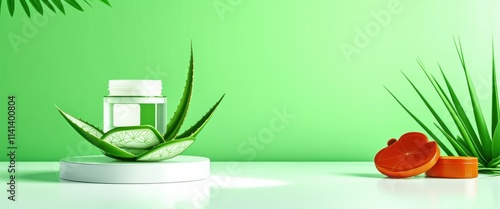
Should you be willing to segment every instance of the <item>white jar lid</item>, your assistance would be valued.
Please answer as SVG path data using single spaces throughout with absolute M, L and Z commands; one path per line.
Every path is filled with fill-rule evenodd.
M 109 80 L 109 96 L 162 96 L 162 80 Z

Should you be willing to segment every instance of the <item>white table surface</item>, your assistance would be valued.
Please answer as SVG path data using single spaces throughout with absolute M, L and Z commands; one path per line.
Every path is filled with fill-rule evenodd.
M 297 208 L 405 208 L 431 209 L 436 208 L 465 208 L 469 209 L 482 208 L 500 208 L 500 178 L 482 174 L 476 179 L 438 179 L 421 176 L 405 179 L 387 179 L 375 169 L 372 162 L 211 162 L 211 178 L 203 181 L 160 184 L 99 184 L 68 182 L 58 179 L 59 162 L 18 162 L 16 202 L 8 201 L 6 189 L 7 177 L 7 162 L 0 162 L 0 174 L 1 178 L 0 209 L 65 208 L 71 209 L 128 208 L 140 209 L 175 208 L 181 209 L 200 208 L 232 209 L 245 208 L 278 208 L 282 209 Z

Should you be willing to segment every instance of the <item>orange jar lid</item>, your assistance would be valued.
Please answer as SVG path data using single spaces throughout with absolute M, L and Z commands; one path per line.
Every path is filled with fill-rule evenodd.
M 451 156 L 441 156 L 433 167 L 426 172 L 426 176 L 432 177 L 445 178 L 476 178 L 478 175 L 478 159 L 475 157 L 467 157 L 457 156 L 459 157 Z

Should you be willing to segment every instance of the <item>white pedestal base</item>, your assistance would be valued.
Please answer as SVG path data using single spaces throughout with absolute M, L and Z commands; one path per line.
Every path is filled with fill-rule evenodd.
M 180 182 L 200 180 L 210 177 L 210 161 L 208 158 L 192 156 L 183 156 L 181 155 L 168 160 L 155 162 L 127 162 L 119 161 L 103 156 L 85 156 L 64 158 L 60 162 L 60 178 L 65 180 L 82 182 L 99 183 L 157 183 Z

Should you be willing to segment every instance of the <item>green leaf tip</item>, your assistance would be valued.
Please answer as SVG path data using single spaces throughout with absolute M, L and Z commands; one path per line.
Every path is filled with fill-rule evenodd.
M 175 137 L 179 131 L 186 117 L 190 102 L 192 93 L 194 77 L 194 62 L 193 49 L 191 45 L 190 56 L 189 69 L 184 89 L 180 102 L 173 116 L 167 125 L 167 131 L 164 136 L 164 141 L 169 141 Z
M 15 5 L 15 1 L 13 0 L 7 0 L 7 5 L 10 15 L 12 16 L 14 15 Z

